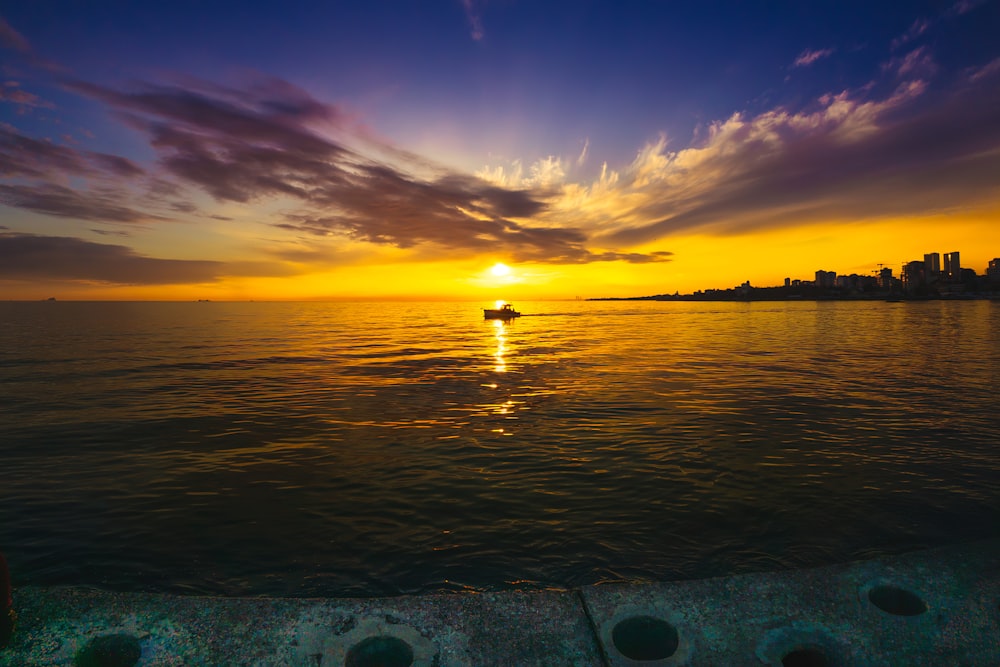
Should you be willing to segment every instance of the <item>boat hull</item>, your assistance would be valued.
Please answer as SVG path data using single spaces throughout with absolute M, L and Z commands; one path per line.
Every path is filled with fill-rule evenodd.
M 521 316 L 521 313 L 517 311 L 506 309 L 484 309 L 484 319 L 512 319 Z

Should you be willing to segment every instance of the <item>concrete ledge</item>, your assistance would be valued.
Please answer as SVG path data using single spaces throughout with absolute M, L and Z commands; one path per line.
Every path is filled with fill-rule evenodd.
M 21 617 L 10 648 L 0 653 L 0 666 L 146 667 L 156 665 L 282 665 L 309 667 L 414 667 L 556 665 L 633 667 L 775 665 L 965 665 L 1000 666 L 1000 539 L 888 558 L 814 569 L 655 584 L 589 586 L 575 591 L 515 592 L 365 599 L 216 598 L 105 592 L 86 588 L 26 588 L 15 590 L 15 606 Z

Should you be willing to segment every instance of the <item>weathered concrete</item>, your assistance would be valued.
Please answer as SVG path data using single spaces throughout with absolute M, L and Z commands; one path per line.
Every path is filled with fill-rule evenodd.
M 516 592 L 366 599 L 216 598 L 113 593 L 81 588 L 17 589 L 13 598 L 21 619 L 10 648 L 0 653 L 0 666 L 68 665 L 98 667 L 173 665 L 284 665 L 308 667 L 555 665 L 633 667 L 775 665 L 962 665 L 992 667 L 1000 666 L 1000 539 L 889 558 L 807 570 L 644 585 L 589 586 L 578 591 Z
M 831 665 L 856 666 L 945 665 L 1000 666 L 1000 541 L 992 541 L 889 558 L 815 569 L 639 586 L 599 586 L 583 588 L 583 595 L 610 665 L 615 667 L 641 664 L 647 666 Z M 662 641 L 666 628 L 636 638 L 616 631 L 627 618 L 664 619 L 676 632 L 676 646 Z M 644 651 L 645 661 L 632 660 Z M 873 599 L 889 611 L 878 608 Z

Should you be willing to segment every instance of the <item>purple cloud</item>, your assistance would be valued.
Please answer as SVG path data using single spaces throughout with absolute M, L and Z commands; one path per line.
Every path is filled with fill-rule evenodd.
M 346 144 L 329 137 L 351 131 L 353 119 L 336 106 L 323 104 L 287 82 L 268 79 L 241 91 L 194 82 L 185 87 L 147 86 L 124 92 L 77 81 L 70 87 L 110 105 L 133 127 L 144 133 L 158 154 L 160 167 L 178 182 L 200 188 L 218 200 L 245 203 L 268 198 L 285 198 L 298 203 L 298 210 L 275 222 L 276 227 L 304 234 L 303 239 L 338 236 L 364 242 L 408 248 L 434 247 L 468 251 L 501 250 L 521 259 L 556 262 L 610 261 L 613 255 L 588 251 L 584 232 L 571 227 L 530 225 L 523 222 L 546 210 L 551 191 L 502 188 L 472 176 L 451 172 L 386 145 L 376 146 L 376 152 L 392 156 L 397 165 L 368 158 Z M 628 261 L 666 261 L 666 254 L 645 255 L 630 253 L 614 257 Z
M 7 81 L 0 84 L 0 102 L 6 102 L 20 106 L 22 111 L 28 108 L 45 108 L 50 109 L 55 107 L 52 103 L 42 99 L 36 95 L 23 90 L 18 82 L 12 81 Z
M 102 153 L 92 152 L 87 152 L 84 155 L 94 166 L 113 175 L 124 178 L 134 178 L 142 175 L 146 172 L 133 162 L 124 157 Z
M 828 57 L 834 53 L 835 49 L 831 48 L 826 49 L 812 50 L 805 50 L 797 57 L 793 63 L 792 67 L 803 67 L 811 65 L 821 59 Z
M 122 205 L 118 203 L 127 198 L 122 192 L 112 189 L 95 189 L 83 192 L 52 183 L 35 185 L 16 184 L 8 185 L 0 184 L 0 204 L 54 216 L 101 222 L 122 223 L 136 223 L 153 220 L 162 220 L 162 217 Z

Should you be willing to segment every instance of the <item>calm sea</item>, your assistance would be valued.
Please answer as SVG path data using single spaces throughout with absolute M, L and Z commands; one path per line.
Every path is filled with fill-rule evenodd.
M 525 316 L 508 324 L 483 320 L 479 304 L 145 303 L 0 303 L 0 546 L 13 566 L 15 584 L 93 584 L 117 589 L 211 594 L 358 595 L 570 586 L 609 581 L 663 580 L 816 565 L 1000 535 L 1000 302 L 663 303 L 571 302 L 516 303 Z

